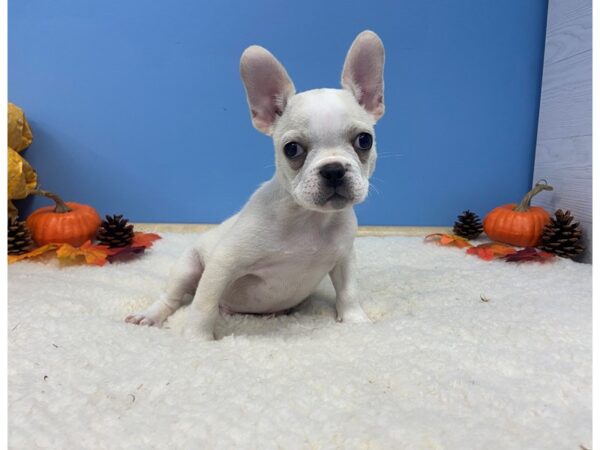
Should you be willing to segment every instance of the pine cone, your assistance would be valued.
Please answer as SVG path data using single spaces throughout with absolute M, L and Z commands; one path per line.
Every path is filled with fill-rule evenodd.
M 480 218 L 474 213 L 466 209 L 462 214 L 458 216 L 458 220 L 454 223 L 453 232 L 456 235 L 463 237 L 467 239 L 474 239 L 478 237 L 481 233 L 483 231 L 483 227 Z
M 29 230 L 26 225 L 25 221 L 19 221 L 18 218 L 10 219 L 8 219 L 7 234 L 7 253 L 10 255 L 17 255 L 25 253 L 30 250 L 33 245 L 33 242 Z
M 549 224 L 545 226 L 539 246 L 540 249 L 557 255 L 564 258 L 573 258 L 583 252 L 584 248 L 580 243 L 582 231 L 578 222 L 573 223 L 573 217 L 569 211 L 564 212 L 560 209 L 555 212 L 555 217 L 551 218 Z
M 123 215 L 112 215 L 114 216 L 105 215 L 106 219 L 102 221 L 102 222 L 96 237 L 101 245 L 106 245 L 111 248 L 124 247 L 128 245 L 132 242 L 134 236 L 133 225 L 128 223 L 128 219 L 123 219 Z

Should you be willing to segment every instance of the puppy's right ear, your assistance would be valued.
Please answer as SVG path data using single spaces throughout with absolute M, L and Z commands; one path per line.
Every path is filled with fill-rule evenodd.
M 240 72 L 246 90 L 248 102 L 254 126 L 262 132 L 268 135 L 272 134 L 272 128 L 278 117 L 282 115 L 289 99 L 295 92 L 295 88 L 285 69 L 277 59 L 268 51 L 262 47 L 254 45 L 247 48 L 242 54 L 240 64 Z

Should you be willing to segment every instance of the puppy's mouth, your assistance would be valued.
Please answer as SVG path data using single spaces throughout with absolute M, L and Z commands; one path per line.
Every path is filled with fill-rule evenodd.
M 322 206 L 327 206 L 333 209 L 342 209 L 352 200 L 348 196 L 346 189 L 342 187 L 335 188 L 329 195 L 325 197 Z

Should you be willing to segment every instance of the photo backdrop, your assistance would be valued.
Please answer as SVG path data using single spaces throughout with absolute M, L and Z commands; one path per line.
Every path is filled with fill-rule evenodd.
M 211 223 L 222 221 L 241 207 L 255 188 L 274 173 L 272 141 L 252 128 L 238 69 L 240 53 L 250 44 L 264 45 L 283 62 L 299 91 L 320 87 L 338 87 L 341 69 L 347 49 L 358 32 L 370 28 L 380 35 L 386 47 L 385 91 L 386 113 L 377 128 L 379 159 L 370 197 L 357 209 L 361 225 L 450 225 L 461 211 L 468 208 L 482 215 L 499 204 L 519 200 L 531 185 L 539 103 L 547 6 L 546 0 L 506 0 L 316 1 L 202 1 L 188 0 L 136 1 L 14 0 L 9 2 L 9 100 L 24 108 L 34 132 L 34 142 L 24 155 L 38 171 L 42 187 L 59 193 L 66 199 L 92 204 L 102 213 L 123 213 L 134 221 L 152 222 Z M 38 198 L 20 203 L 23 215 L 48 201 Z

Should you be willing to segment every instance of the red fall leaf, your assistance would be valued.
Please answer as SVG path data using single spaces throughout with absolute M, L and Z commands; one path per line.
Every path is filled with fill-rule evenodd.
M 491 242 L 478 245 L 478 246 L 469 248 L 466 253 L 477 256 L 480 258 L 488 261 L 493 259 L 502 258 L 508 255 L 515 253 L 517 250 L 513 247 L 509 245 L 497 242 Z
M 504 259 L 508 262 L 540 262 L 542 263 L 550 261 L 554 259 L 556 255 L 531 247 L 526 247 L 514 253 L 507 255 Z
M 135 232 L 133 240 L 130 247 L 137 247 L 150 248 L 156 240 L 161 239 L 160 235 L 152 233 Z

